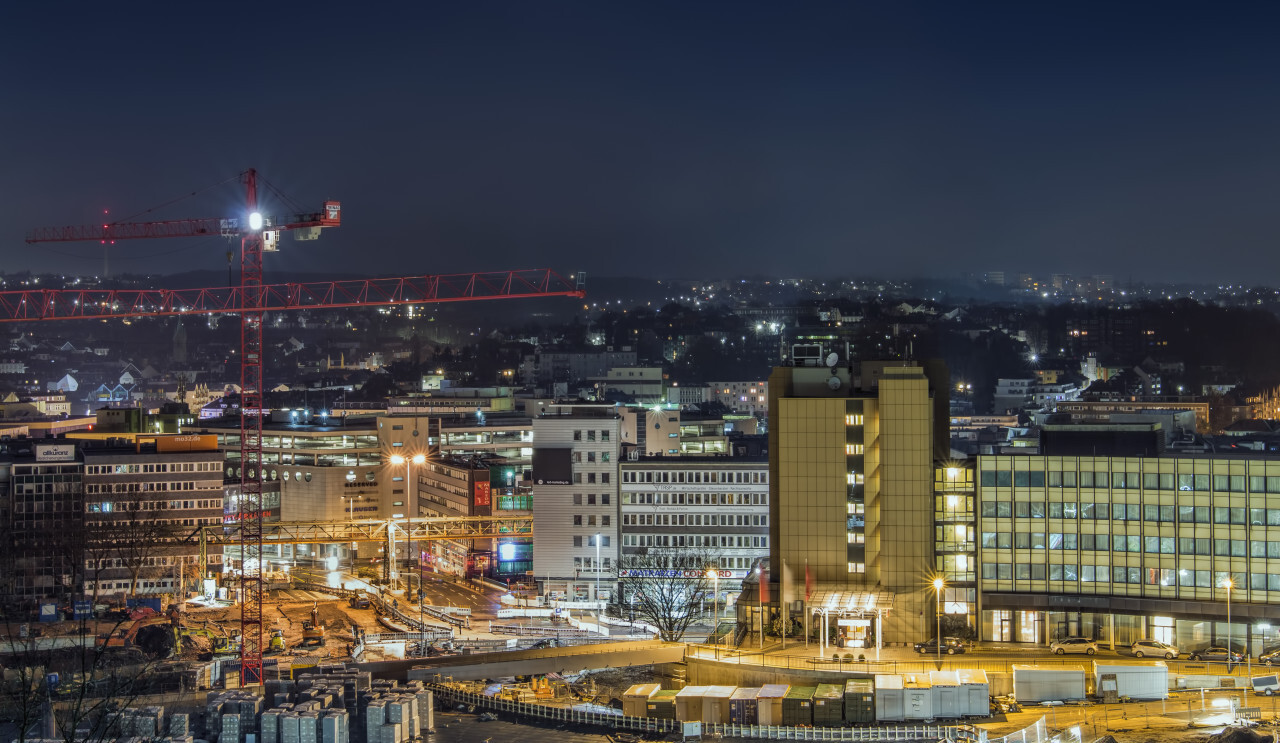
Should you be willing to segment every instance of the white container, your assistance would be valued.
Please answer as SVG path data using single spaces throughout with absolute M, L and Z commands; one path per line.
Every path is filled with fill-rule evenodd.
M 904 696 L 904 683 L 901 675 L 885 674 L 877 674 L 875 678 L 875 690 L 876 720 L 882 722 L 897 721 L 905 721 Z
M 782 701 L 788 692 L 790 687 L 785 684 L 772 684 L 761 687 L 757 700 L 757 710 L 758 724 L 763 726 L 782 725 Z
M 929 682 L 933 692 L 933 698 L 932 705 L 935 718 L 941 718 L 952 719 L 964 716 L 968 706 L 967 689 L 963 699 L 956 672 L 950 671 L 930 671 L 929 676 Z
M 703 698 L 710 687 L 704 686 L 688 686 L 679 691 L 675 697 L 676 719 L 682 722 L 701 722 L 703 713 Z
M 962 715 L 967 717 L 971 716 L 984 717 L 990 715 L 990 690 L 987 676 L 985 671 L 976 669 L 961 669 L 956 672 L 962 700 Z
M 1096 692 L 1099 697 L 1103 695 L 1102 675 L 1107 674 L 1116 674 L 1116 691 L 1119 696 L 1140 700 L 1160 700 L 1168 698 L 1169 679 L 1167 666 L 1163 661 L 1141 662 L 1129 664 L 1105 664 L 1095 661 L 1093 665 Z
M 1013 676 L 1014 698 L 1021 703 L 1035 703 L 1049 701 L 1083 701 L 1085 697 L 1085 670 L 1080 668 L 1046 667 L 1015 665 L 1012 668 Z
M 727 724 L 729 720 L 729 709 L 730 699 L 737 687 L 731 686 L 709 686 L 703 696 L 703 709 L 701 721 L 708 724 Z
M 905 720 L 920 720 L 924 721 L 936 719 L 934 704 L 934 693 L 927 676 L 922 674 L 917 676 L 911 676 L 904 679 L 903 701 L 904 711 Z

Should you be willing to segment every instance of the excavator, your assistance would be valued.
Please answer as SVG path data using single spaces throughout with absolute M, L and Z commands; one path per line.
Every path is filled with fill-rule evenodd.
M 310 613 L 310 620 L 303 623 L 303 637 L 299 647 L 318 646 L 323 646 L 325 643 L 325 632 L 324 627 L 319 623 L 318 601 L 313 607 Z
M 132 621 L 98 637 L 96 644 L 99 649 L 128 649 L 135 648 L 152 657 L 165 657 L 171 654 L 177 646 L 181 615 L 177 605 L 171 605 L 165 614 L 145 616 Z

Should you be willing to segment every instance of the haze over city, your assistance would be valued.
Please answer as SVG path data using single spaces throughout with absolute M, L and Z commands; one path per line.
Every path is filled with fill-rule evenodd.
M 377 8 L 289 3 L 219 7 L 77 4 L 76 10 L 32 2 L 10 10 L 0 54 L 7 70 L 0 246 L 6 270 L 100 271 L 98 246 L 26 246 L 22 236 L 33 227 L 125 219 L 253 167 L 303 205 L 334 197 L 345 204 L 344 230 L 269 257 L 268 270 L 398 275 L 544 266 L 605 276 L 944 276 L 972 270 L 1096 273 L 1145 279 L 1280 282 L 1273 213 L 1278 194 L 1275 6 L 1254 3 L 1223 12 L 1191 4 L 821 3 L 657 3 L 640 4 L 412 5 Z M 111 271 L 142 273 L 225 268 L 225 245 L 209 240 L 114 246 Z M 236 215 L 241 193 L 230 185 L 149 213 L 144 219 Z

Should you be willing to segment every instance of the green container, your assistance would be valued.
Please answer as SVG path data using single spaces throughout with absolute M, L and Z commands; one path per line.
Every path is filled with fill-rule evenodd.
M 646 703 L 646 716 L 651 718 L 669 720 L 676 720 L 675 697 L 679 690 L 661 690 L 654 693 Z
M 844 690 L 844 721 L 848 723 L 859 724 L 875 723 L 875 709 L 874 682 L 869 679 L 853 679 L 846 682 Z
M 813 699 L 818 687 L 792 687 L 783 699 L 782 712 L 782 725 L 787 726 L 810 726 L 814 725 L 813 710 Z
M 825 727 L 840 727 L 843 723 L 843 688 L 836 684 L 820 684 L 815 690 L 812 707 L 812 721 L 814 726 Z

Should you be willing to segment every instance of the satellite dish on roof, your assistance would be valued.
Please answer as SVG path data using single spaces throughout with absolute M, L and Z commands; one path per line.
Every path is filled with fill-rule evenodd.
M 838 362 L 838 356 L 835 352 L 831 352 L 826 358 L 826 365 L 829 367 L 834 367 Z
M 832 390 L 837 390 L 842 386 L 842 382 L 839 376 L 833 375 L 827 381 L 828 386 Z

